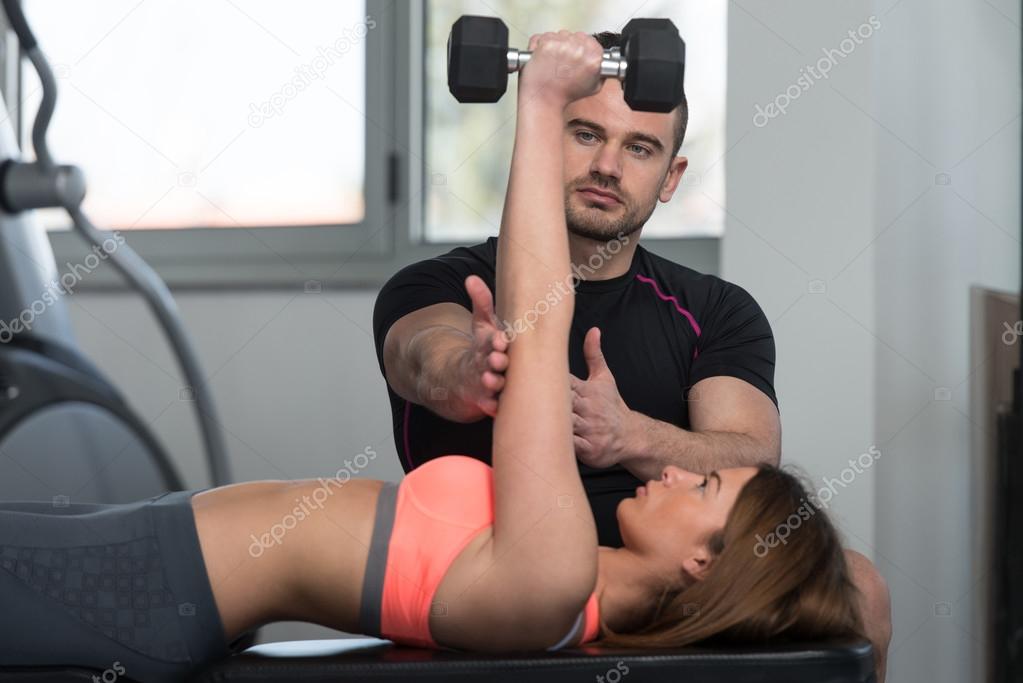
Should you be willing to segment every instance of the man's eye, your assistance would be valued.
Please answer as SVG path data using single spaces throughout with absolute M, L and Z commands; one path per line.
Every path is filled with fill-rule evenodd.
M 584 141 L 589 141 L 596 138 L 592 133 L 585 131 L 578 131 L 577 135 L 580 139 L 584 139 Z M 582 136 L 586 136 L 585 138 Z
M 637 153 L 641 155 L 645 155 L 649 154 L 649 150 L 644 147 L 640 145 L 631 145 L 630 147 Z

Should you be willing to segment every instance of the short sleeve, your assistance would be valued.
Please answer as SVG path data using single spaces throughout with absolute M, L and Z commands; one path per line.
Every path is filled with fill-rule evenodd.
M 373 330 L 378 362 L 383 373 L 383 345 L 388 331 L 395 322 L 409 313 L 437 303 L 456 303 L 471 311 L 472 306 L 470 297 L 465 290 L 464 280 L 471 274 L 477 274 L 493 288 L 493 268 L 485 261 L 485 254 L 490 251 L 488 243 L 471 248 L 459 247 L 446 254 L 409 265 L 397 272 L 380 290 L 375 303 L 373 315 Z
M 704 323 L 698 343 L 696 356 L 692 363 L 689 381 L 691 387 L 703 379 L 715 376 L 732 376 L 747 382 L 764 392 L 777 407 L 778 403 L 774 387 L 774 374 L 776 355 L 774 339 L 769 321 L 753 297 L 741 287 L 722 281 L 724 286 L 712 292 L 704 317 Z

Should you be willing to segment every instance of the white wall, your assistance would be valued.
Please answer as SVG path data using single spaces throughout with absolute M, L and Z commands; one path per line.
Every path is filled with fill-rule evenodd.
M 862 249 L 874 237 L 873 196 L 875 125 L 859 108 L 871 109 L 871 40 L 878 40 L 879 31 L 836 62 L 827 79 L 808 81 L 811 86 L 800 88 L 801 69 L 823 57 L 822 48 L 839 49 L 843 37 L 868 21 L 869 7 L 859 3 L 788 2 L 743 4 L 744 10 L 733 4 L 730 16 L 727 183 L 729 216 L 722 251 L 722 276 L 745 287 L 756 297 L 773 325 L 777 349 L 776 381 L 783 427 L 783 461 L 805 468 L 819 489 L 825 478 L 839 478 L 850 463 L 876 443 L 873 403 L 875 363 L 873 253 Z M 852 547 L 872 557 L 875 543 L 875 487 L 872 466 L 838 484 L 830 507 Z M 792 87 L 793 97 L 784 114 L 754 121 L 754 114 Z
M 890 31 L 879 42 L 875 116 L 892 132 L 880 131 L 875 178 L 875 229 L 880 230 L 901 214 L 901 218 L 876 242 L 876 331 L 881 338 L 913 363 L 878 345 L 875 410 L 878 438 L 887 442 L 887 457 L 878 467 L 878 548 L 897 602 L 893 668 L 900 681 L 979 681 L 971 652 L 982 635 L 970 619 L 973 606 L 985 600 L 986 576 L 971 570 L 976 545 L 970 514 L 970 436 L 984 421 L 969 417 L 968 290 L 974 284 L 1011 291 L 1018 290 L 1020 258 L 1020 5 L 1005 0 L 944 2 L 939 13 L 928 3 L 906 0 L 889 14 Z M 934 400 L 936 387 L 951 390 L 950 400 Z M 936 174 L 948 174 L 947 184 L 936 184 Z
M 927 683 L 970 681 L 970 607 L 978 597 L 970 570 L 967 388 L 967 291 L 972 283 L 1013 290 L 1019 280 L 1019 8 L 1007 0 L 942 0 L 940 13 L 927 0 L 746 2 L 730 4 L 727 184 L 728 225 L 722 248 L 722 275 L 746 287 L 764 307 L 776 334 L 785 459 L 802 466 L 815 481 L 841 477 L 850 460 L 876 446 L 882 457 L 838 489 L 831 507 L 850 545 L 872 557 L 892 586 L 895 627 L 888 680 Z M 341 459 L 371 446 L 380 454 L 368 476 L 397 480 L 401 475 L 391 438 L 389 409 L 374 357 L 370 327 L 373 291 L 329 292 L 183 292 L 177 299 L 199 343 L 225 426 L 236 479 L 315 477 L 336 469 Z M 190 486 L 207 485 L 190 405 L 179 400 L 175 367 L 145 308 L 130 296 L 87 293 L 74 296 L 73 319 L 86 350 L 127 394 L 179 460 Z M 873 16 L 881 26 L 789 105 L 788 112 L 756 127 L 753 107 L 771 102 L 799 79 L 802 72 Z M 325 633 L 313 627 L 286 625 L 267 629 L 268 639 L 315 637 Z M 934 401 L 936 388 L 951 388 L 951 401 Z M 690 159 L 695 174 L 716 160 Z M 950 185 L 935 184 L 938 173 L 949 173 Z
M 850 544 L 873 558 L 892 589 L 894 630 L 888 680 L 901 682 L 975 681 L 973 651 L 981 635 L 971 623 L 971 610 L 983 597 L 983 576 L 971 571 L 970 484 L 968 392 L 968 289 L 973 284 L 1015 291 L 1019 281 L 1020 19 L 1018 2 L 887 0 L 873 3 L 803 2 L 731 4 L 728 194 L 731 217 L 724 241 L 722 274 L 753 291 L 773 321 L 779 352 L 778 382 L 787 459 L 805 464 L 815 478 L 836 476 L 849 459 L 875 444 L 882 457 L 837 496 L 833 509 Z M 792 103 L 787 113 L 759 128 L 750 124 L 754 106 L 774 99 L 810 65 L 874 14 L 881 28 Z M 808 293 L 807 279 L 824 279 L 825 294 Z

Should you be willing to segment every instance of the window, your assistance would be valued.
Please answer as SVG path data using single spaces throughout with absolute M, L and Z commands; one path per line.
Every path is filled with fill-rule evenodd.
M 452 22 L 463 12 L 505 16 L 516 44 L 528 39 L 524 32 L 569 25 L 593 31 L 622 26 L 628 18 L 609 0 L 590 4 L 494 1 L 364 0 L 349 1 L 195 0 L 23 0 L 27 18 L 58 78 L 59 95 L 48 137 L 56 162 L 76 164 L 85 171 L 88 189 L 84 209 L 100 229 L 117 229 L 172 287 L 336 285 L 378 287 L 402 266 L 446 251 L 453 240 L 469 244 L 497 231 L 509 165 L 514 90 L 495 106 L 457 104 L 446 88 L 446 41 Z M 723 150 L 724 10 L 692 1 L 680 9 L 664 0 L 650 0 L 641 13 L 673 17 L 688 45 L 687 85 L 691 114 L 684 152 L 691 158 L 687 179 L 702 173 L 699 187 L 682 186 L 673 202 L 658 209 L 644 235 L 706 238 L 658 240 L 656 251 L 705 272 L 716 272 L 723 199 Z M 20 71 L 0 70 L 5 100 L 20 102 L 20 134 L 25 156 L 31 158 L 30 130 L 42 95 L 33 69 L 25 60 Z M 85 248 L 61 211 L 39 212 L 59 263 L 79 258 Z M 82 287 L 120 286 L 120 278 L 101 267 Z
M 594 33 L 604 30 L 620 30 L 631 17 L 635 7 L 612 0 L 567 3 L 503 0 L 433 0 L 427 5 L 426 32 L 426 108 L 425 237 L 433 241 L 477 241 L 498 232 L 507 182 L 515 125 L 516 76 L 510 77 L 508 90 L 498 103 L 461 105 L 449 93 L 446 80 L 446 43 L 453 22 L 463 14 L 498 16 L 508 25 L 510 46 L 525 49 L 531 34 L 563 28 Z M 726 3 L 660 0 L 643 3 L 636 15 L 647 17 L 668 17 L 676 24 L 687 47 L 685 85 L 689 106 L 689 124 L 680 154 L 690 157 L 689 167 L 672 201 L 658 206 L 644 230 L 643 237 L 718 237 L 723 233 L 725 192 L 724 181 L 726 49 Z
M 146 2 L 83 2 L 79 0 L 33 0 L 25 3 L 26 15 L 58 78 L 59 100 L 48 138 L 55 157 L 82 166 L 92 189 L 83 207 L 97 225 L 118 230 L 357 224 L 365 217 L 365 36 L 378 25 L 366 15 L 365 2 L 308 1 L 299 6 L 270 0 L 213 2 L 198 0 L 150 0 Z M 34 68 L 23 61 L 24 110 L 34 116 L 42 95 Z M 54 210 L 43 218 L 48 228 L 67 225 L 66 213 Z M 30 120 L 22 128 L 23 149 L 30 150 Z

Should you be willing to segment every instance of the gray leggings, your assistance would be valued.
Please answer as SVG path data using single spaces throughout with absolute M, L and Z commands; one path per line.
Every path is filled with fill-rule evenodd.
M 122 505 L 66 504 L 43 502 L 0 502 L 0 666 L 76 665 L 108 673 L 105 679 L 124 678 L 147 682 L 180 681 L 206 663 L 230 654 L 203 560 L 190 501 L 195 491 L 180 491 Z

